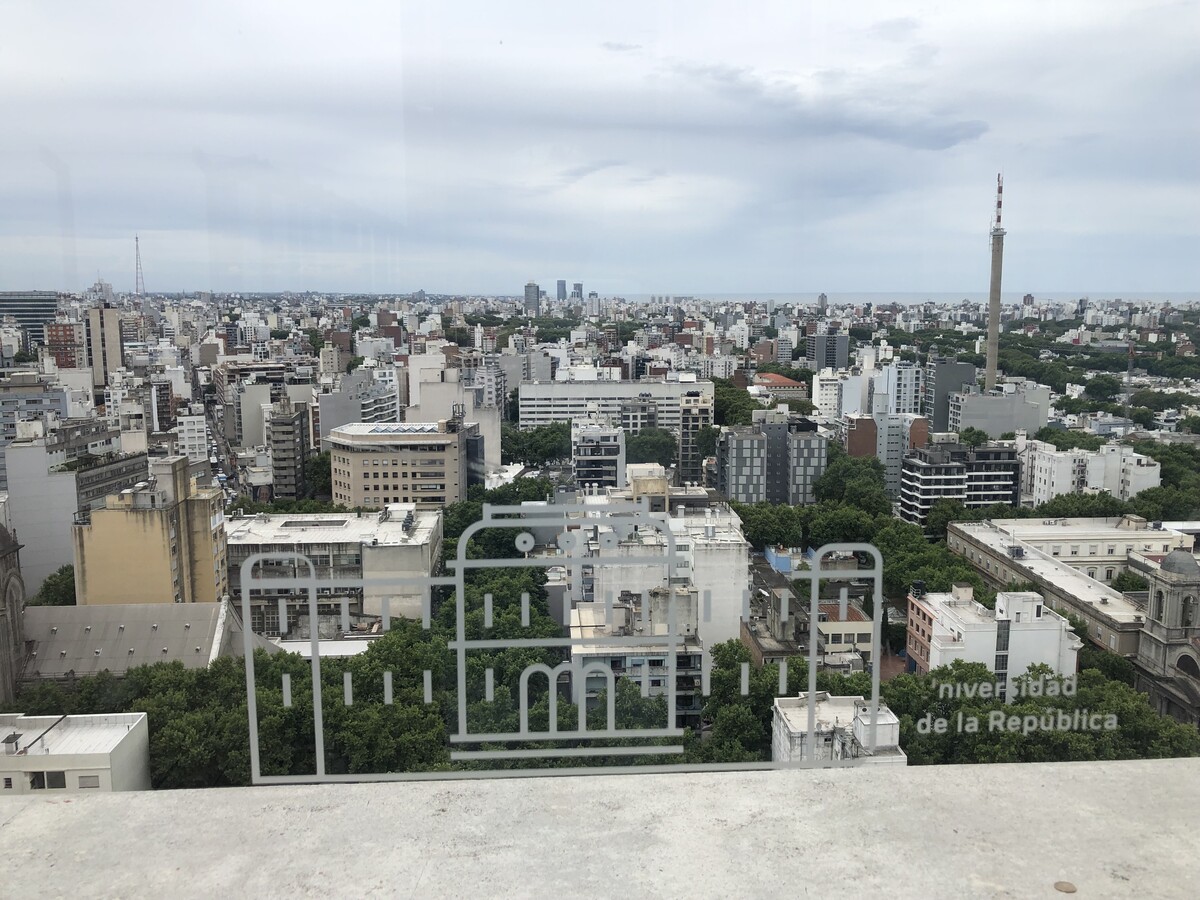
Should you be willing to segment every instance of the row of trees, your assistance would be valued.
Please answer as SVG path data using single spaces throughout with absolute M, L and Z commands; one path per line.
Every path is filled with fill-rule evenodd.
M 1127 661 L 1097 648 L 1081 655 L 1081 672 L 1077 677 L 1074 695 L 1022 696 L 1007 704 L 1001 700 L 939 695 L 938 684 L 993 684 L 996 676 L 983 664 L 958 661 L 924 675 L 902 674 L 881 683 L 881 699 L 900 720 L 900 743 L 911 765 L 1102 760 L 1199 756 L 1200 732 L 1157 713 L 1130 684 Z M 698 762 L 769 761 L 773 704 L 778 692 L 779 670 L 777 665 L 752 666 L 747 694 L 740 693 L 740 666 L 751 661 L 748 649 L 737 641 L 714 646 L 711 692 L 704 705 L 703 719 L 712 726 L 707 740 L 688 743 L 686 760 Z M 1027 734 L 988 728 L 989 716 L 1002 711 L 1004 716 L 1035 717 L 1039 721 L 1062 712 L 1069 721 L 1076 711 L 1117 718 L 1115 730 L 1076 730 L 1038 729 Z M 819 671 L 816 688 L 840 695 L 871 697 L 871 676 L 863 672 L 847 676 Z M 792 696 L 807 689 L 807 665 L 802 659 L 789 660 L 786 692 Z M 1063 683 L 1047 666 L 1031 666 L 1023 680 Z M 946 720 L 949 726 L 943 734 L 921 727 L 925 717 Z M 983 726 L 976 732 L 957 729 L 960 714 L 963 722 L 973 718 Z

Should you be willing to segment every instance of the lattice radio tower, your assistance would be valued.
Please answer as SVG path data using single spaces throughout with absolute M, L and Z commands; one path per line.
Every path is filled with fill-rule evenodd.
M 140 247 L 139 238 L 135 233 L 135 295 L 140 297 L 144 295 L 144 284 L 142 264 L 140 252 Z

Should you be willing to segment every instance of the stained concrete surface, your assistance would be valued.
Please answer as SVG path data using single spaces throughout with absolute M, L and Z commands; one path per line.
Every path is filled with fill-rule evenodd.
M 783 771 L 746 773 L 659 774 L 277 787 L 98 795 L 23 796 L 0 799 L 0 847 L 6 870 L 0 894 L 12 897 L 655 897 L 797 897 L 1055 898 L 1055 881 L 1072 882 L 1079 898 L 1194 898 L 1200 876 L 1200 760 Z

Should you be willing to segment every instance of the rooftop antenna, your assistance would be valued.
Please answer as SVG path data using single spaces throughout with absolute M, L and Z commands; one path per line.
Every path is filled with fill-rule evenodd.
M 140 297 L 144 295 L 144 284 L 142 264 L 140 253 L 140 248 L 139 237 L 135 233 L 135 295 Z
M 1001 224 L 1002 214 L 1002 174 L 998 174 L 995 209 L 995 220 L 990 232 L 991 244 L 991 271 L 985 379 L 985 392 L 990 392 L 995 386 L 997 378 L 999 336 L 1000 332 L 1003 247 L 1005 232 Z

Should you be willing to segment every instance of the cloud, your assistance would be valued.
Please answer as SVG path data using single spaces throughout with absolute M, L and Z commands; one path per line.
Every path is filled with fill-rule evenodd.
M 871 26 L 867 31 L 872 35 L 887 41 L 898 42 L 905 41 L 912 37 L 920 27 L 919 21 L 911 17 L 900 17 L 881 21 Z
M 749 68 L 709 64 L 679 63 L 675 68 L 681 76 L 701 82 L 748 108 L 756 109 L 762 114 L 756 118 L 762 127 L 798 138 L 820 136 L 851 135 L 921 150 L 945 150 L 961 143 L 978 139 L 988 131 L 987 122 L 925 110 L 884 83 L 876 83 L 871 91 L 852 92 L 834 87 L 826 76 L 820 80 L 825 89 L 804 93 L 798 84 L 768 81 Z
M 1186 289 L 1200 285 L 1200 259 L 1181 248 L 1195 245 L 1200 121 L 1180 113 L 1195 106 L 1197 22 L 1185 6 L 1133 0 L 1118 13 L 1097 18 L 1083 0 L 1010 0 L 983 20 L 970 4 L 947 5 L 901 19 L 881 0 L 854 9 L 767 1 L 750 12 L 677 16 L 626 0 L 596 6 L 515 7 L 468 0 L 454 7 L 376 3 L 356 18 L 298 0 L 286 9 L 214 0 L 193 14 L 163 3 L 126 16 L 80 3 L 68 31 L 45 3 L 13 0 L 5 24 L 23 39 L 0 56 L 0 82 L 21 88 L 0 93 L 0 119 L 17 139 L 0 143 L 0 288 L 81 288 L 72 274 L 126 273 L 135 230 L 155 288 L 519 291 L 528 278 L 582 280 L 602 291 L 660 293 L 862 287 L 865 270 L 883 290 L 959 290 L 987 282 L 978 233 L 990 210 L 995 171 L 1006 171 L 1009 284 L 1101 287 L 1092 277 Z M 1111 64 L 1113 59 L 1137 59 L 1137 71 Z M 1087 264 L 1104 247 L 1104 267 Z M 47 168 L 39 146 L 59 162 Z

